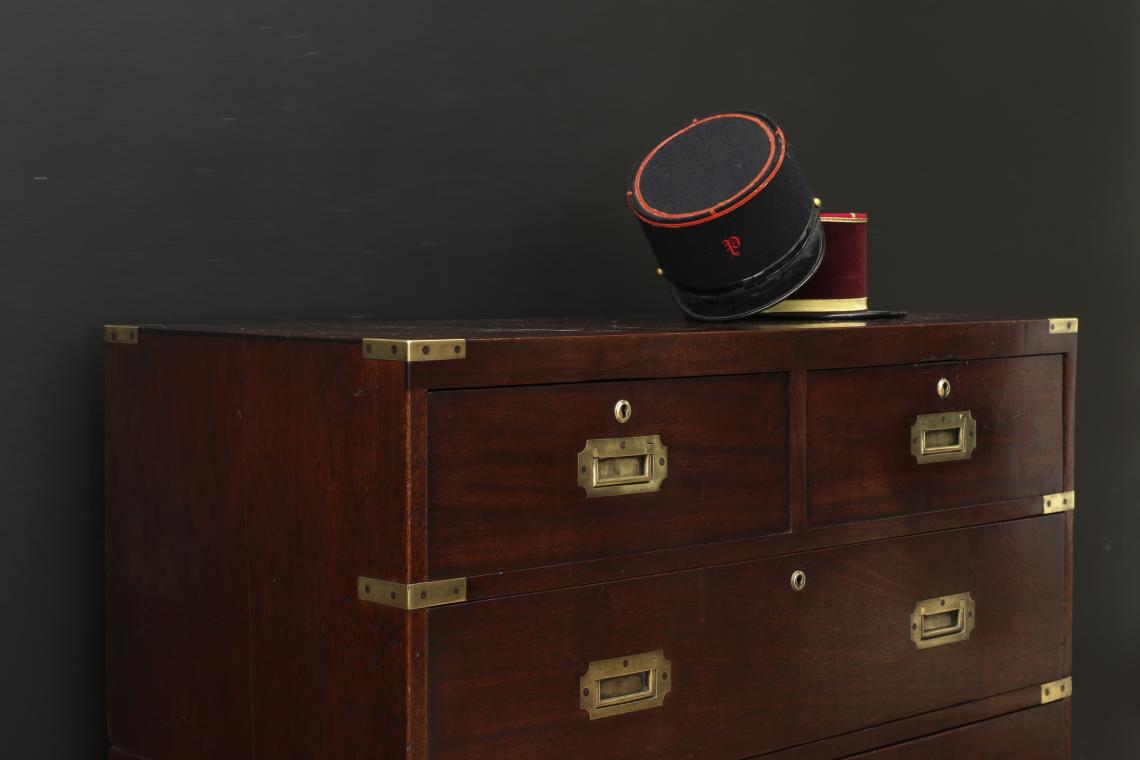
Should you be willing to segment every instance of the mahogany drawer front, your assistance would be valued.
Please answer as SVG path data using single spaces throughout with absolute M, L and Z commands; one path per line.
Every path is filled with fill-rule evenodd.
M 1065 760 L 1069 757 L 1066 701 L 1053 703 L 1025 710 L 853 756 L 870 760 L 912 760 L 917 757 L 926 760 L 1035 760 Z
M 667 380 L 593 383 L 432 392 L 428 401 L 428 557 L 431 577 L 470 575 L 759 535 L 788 529 L 789 425 L 787 375 L 779 374 Z M 636 442 L 655 435 L 661 455 L 645 465 L 667 473 L 656 491 L 590 496 L 579 481 L 593 465 L 586 441 L 608 441 L 614 455 L 634 452 Z M 628 403 L 629 421 L 619 423 L 615 407 L 622 399 Z
M 1065 676 L 1065 517 L 1052 515 L 623 581 L 430 609 L 428 620 L 428 717 L 432 730 L 430 757 L 629 757 L 633 746 L 642 757 L 742 758 L 1046 682 Z M 591 719 L 582 707 L 582 680 L 593 663 L 659 651 L 655 683 L 671 685 L 660 706 Z M 976 624 L 967 638 L 921 649 L 912 638 L 911 618 L 919 602 L 969 592 Z M 788 582 L 796 569 L 804 572 L 807 584 L 797 593 Z M 636 657 L 630 667 L 644 669 Z
M 807 501 L 809 525 L 816 526 L 987 503 L 1061 492 L 1063 472 L 1063 380 L 1060 354 L 960 362 L 809 372 L 807 382 Z M 915 450 L 921 441 L 964 448 L 962 453 L 932 454 L 941 450 L 932 444 L 920 462 Z M 950 393 L 945 399 L 938 394 L 941 380 Z M 969 412 L 973 427 L 957 415 Z

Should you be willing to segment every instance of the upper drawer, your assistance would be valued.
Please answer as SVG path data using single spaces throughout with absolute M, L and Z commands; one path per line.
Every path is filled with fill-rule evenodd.
M 788 391 L 786 375 L 749 375 L 728 377 L 597 383 L 432 392 L 428 402 L 428 551 L 431 577 L 470 575 L 752 536 L 784 530 L 788 527 Z M 628 403 L 628 421 L 619 423 L 618 404 Z
M 1063 438 L 1062 423 L 1062 356 L 1049 355 L 963 362 L 811 372 L 807 382 L 807 435 L 808 521 L 813 526 L 986 503 L 1062 491 Z

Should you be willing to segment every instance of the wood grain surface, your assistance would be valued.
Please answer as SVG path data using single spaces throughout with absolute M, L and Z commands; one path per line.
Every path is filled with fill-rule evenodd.
M 991 360 L 808 373 L 807 408 L 807 434 L 808 524 L 821 525 L 1060 492 L 1063 486 L 1062 365 L 1061 356 L 1036 356 Z M 970 459 L 919 464 L 911 452 L 911 427 L 919 415 L 969 410 L 976 421 L 977 446 Z M 935 388 L 942 378 L 950 381 L 951 396 L 941 400 Z
M 1063 516 L 1049 516 L 625 581 L 429 610 L 429 703 L 432 758 L 527 756 L 627 757 L 631 745 L 650 757 L 742 758 L 1061 678 L 1067 639 L 1063 615 L 1065 521 Z M 579 706 L 576 685 L 591 661 L 661 649 L 672 662 L 672 690 L 662 707 L 591 721 Z M 919 651 L 910 639 L 909 616 L 917 600 L 969 591 L 977 603 L 977 626 L 969 640 Z M 807 588 L 797 594 L 788 583 L 796 568 L 807 573 Z
M 788 388 L 786 375 L 763 375 L 434 392 L 429 395 L 428 473 L 429 551 L 431 577 L 443 578 L 509 570 L 787 531 L 788 527 Z M 578 455 L 589 439 L 624 438 L 657 434 L 668 449 L 668 475 L 657 492 L 589 498 L 578 482 Z M 619 400 L 629 400 L 633 414 L 627 423 L 618 423 L 613 410 Z
M 870 760 L 908 760 L 921 757 L 925 760 L 960 760 L 965 757 L 975 760 L 1068 760 L 1066 704 L 1058 702 L 983 721 L 959 728 L 853 756 Z
M 242 341 L 230 339 L 202 340 L 184 336 L 164 336 L 160 341 L 143 337 L 138 345 L 110 345 L 106 352 L 106 576 L 108 733 L 112 743 L 125 751 L 161 760 L 188 760 L 210 756 L 222 760 L 246 760 L 252 752 L 247 546 L 243 492 L 241 396 L 244 374 Z

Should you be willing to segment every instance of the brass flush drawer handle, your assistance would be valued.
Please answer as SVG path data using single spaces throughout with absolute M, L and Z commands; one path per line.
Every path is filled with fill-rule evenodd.
M 577 455 L 578 483 L 586 492 L 587 498 L 658 491 L 668 474 L 668 447 L 662 443 L 659 435 L 587 440 L 584 449 Z
M 977 445 L 976 423 L 970 410 L 919 415 L 912 426 L 910 438 L 911 452 L 919 464 L 969 459 Z
M 588 713 L 590 719 L 602 718 L 661 706 L 671 687 L 671 662 L 664 657 L 662 650 L 591 662 L 580 680 L 580 707 Z
M 975 603 L 970 592 L 922 600 L 917 603 L 912 613 L 910 621 L 910 637 L 919 650 L 968 640 L 975 624 Z

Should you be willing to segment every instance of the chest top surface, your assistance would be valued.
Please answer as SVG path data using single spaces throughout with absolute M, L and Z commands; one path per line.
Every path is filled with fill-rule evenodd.
M 988 317 L 940 314 L 912 314 L 902 318 L 859 321 L 750 320 L 725 323 L 702 323 L 675 316 L 615 318 L 579 318 L 225 325 L 141 325 L 138 339 L 197 338 L 263 340 L 302 344 L 325 344 L 332 350 L 352 351 L 362 358 L 407 363 L 405 379 L 409 388 L 451 388 L 665 377 L 684 377 L 839 368 L 1074 352 L 1077 319 Z

